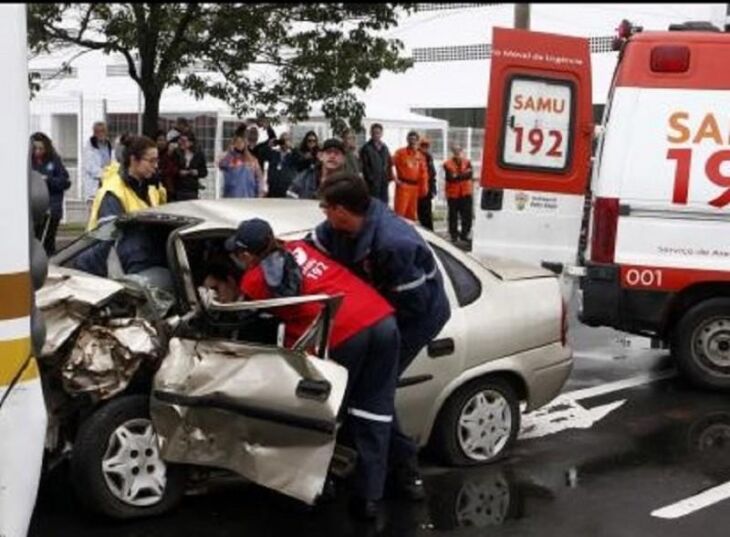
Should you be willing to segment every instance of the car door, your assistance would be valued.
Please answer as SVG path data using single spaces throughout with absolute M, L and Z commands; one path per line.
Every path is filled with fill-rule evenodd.
M 179 330 L 170 340 L 169 351 L 155 377 L 151 407 L 153 423 L 160 438 L 163 458 L 171 462 L 226 468 L 255 482 L 311 504 L 321 492 L 334 451 L 337 419 L 347 383 L 347 370 L 332 361 L 319 358 L 298 349 L 206 337 L 203 322 L 193 330 Z M 194 286 L 181 233 L 177 232 L 170 237 L 178 277 L 191 310 L 186 316 L 192 320 L 203 307 L 231 313 L 247 310 L 268 309 L 306 300 L 337 302 L 337 298 L 318 296 L 244 302 L 222 305 L 211 302 L 203 304 Z M 302 349 L 316 347 L 325 354 L 329 334 L 329 323 L 336 310 L 326 307 L 300 341 Z
M 473 250 L 473 254 L 508 257 L 560 271 L 564 265 L 576 263 L 588 181 L 593 131 L 591 97 L 590 53 L 588 39 L 512 29 L 494 28 L 481 183 L 481 197 L 477 206 Z

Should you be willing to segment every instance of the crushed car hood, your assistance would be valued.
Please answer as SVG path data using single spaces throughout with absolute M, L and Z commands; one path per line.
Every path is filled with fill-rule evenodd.
M 312 504 L 323 489 L 334 448 L 338 413 L 343 400 L 347 381 L 347 370 L 334 362 L 279 348 L 221 341 L 199 341 L 174 338 L 170 340 L 169 351 L 155 377 L 151 407 L 152 418 L 159 437 L 163 458 L 174 463 L 207 465 L 231 470 L 256 483 Z M 301 388 L 306 384 L 329 387 L 318 395 Z

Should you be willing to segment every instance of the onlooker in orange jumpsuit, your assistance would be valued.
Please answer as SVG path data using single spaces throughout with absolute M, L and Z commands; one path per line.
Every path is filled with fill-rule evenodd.
M 425 155 L 418 149 L 419 135 L 414 131 L 410 131 L 407 136 L 408 146 L 398 149 L 393 156 L 393 161 L 396 171 L 396 187 L 394 209 L 396 214 L 413 221 L 417 220 L 418 199 L 428 194 L 428 173 Z
M 471 229 L 473 204 L 472 191 L 473 187 L 472 183 L 473 177 L 472 165 L 468 159 L 464 158 L 462 148 L 455 143 L 452 147 L 452 157 L 444 163 L 445 177 L 445 190 L 448 206 L 448 225 L 450 237 L 453 243 L 459 238 L 464 241 L 468 241 Z M 461 232 L 458 231 L 458 223 L 457 219 L 461 219 Z

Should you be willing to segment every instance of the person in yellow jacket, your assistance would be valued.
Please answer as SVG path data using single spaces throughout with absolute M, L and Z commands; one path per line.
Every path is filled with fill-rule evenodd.
M 473 199 L 472 195 L 473 187 L 473 172 L 471 162 L 463 156 L 462 148 L 455 143 L 452 147 L 452 157 L 444 163 L 445 177 L 445 191 L 448 207 L 448 225 L 451 241 L 456 242 L 459 238 L 463 241 L 468 242 L 472 223 Z M 458 230 L 458 220 L 461 220 L 461 231 Z
M 163 186 L 149 181 L 155 177 L 159 158 L 156 143 L 149 138 L 142 136 L 132 138 L 128 141 L 124 154 L 122 167 L 118 162 L 113 162 L 104 169 L 101 178 L 101 186 L 95 196 L 90 214 L 87 230 L 92 230 L 102 221 L 124 214 L 135 212 L 144 208 L 157 206 L 166 202 L 166 192 Z
M 166 190 L 155 179 L 158 160 L 158 150 L 155 142 L 149 138 L 141 136 L 131 138 L 126 145 L 122 164 L 115 162 L 104 169 L 101 181 L 101 185 L 94 199 L 87 229 L 91 230 L 122 215 L 133 213 L 149 207 L 155 207 L 166 202 Z M 127 229 L 116 245 L 116 251 L 125 274 L 139 273 L 153 267 L 166 265 L 164 247 L 162 250 L 148 231 L 133 228 Z M 75 263 L 75 268 L 101 276 L 107 277 L 107 259 L 113 245 L 113 241 L 103 241 L 90 248 L 79 256 Z

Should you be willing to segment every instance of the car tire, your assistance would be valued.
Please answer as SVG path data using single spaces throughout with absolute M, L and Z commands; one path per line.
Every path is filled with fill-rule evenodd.
M 130 395 L 114 399 L 96 411 L 81 425 L 74 444 L 71 461 L 71 477 L 77 498 L 88 509 L 98 514 L 117 519 L 131 519 L 157 515 L 167 512 L 177 505 L 185 492 L 186 480 L 186 470 L 184 466 L 165 463 L 160 457 L 156 434 L 153 430 L 149 412 L 149 397 L 145 395 Z
M 690 308 L 682 317 L 675 327 L 672 339 L 672 353 L 681 372 L 694 385 L 701 388 L 720 390 L 730 390 L 730 298 L 720 297 L 703 301 Z
M 466 384 L 449 397 L 440 414 L 432 440 L 432 447 L 444 463 L 455 466 L 467 466 L 491 463 L 500 459 L 507 453 L 513 444 L 519 431 L 520 421 L 519 401 L 514 390 L 508 381 L 497 377 L 483 377 Z

